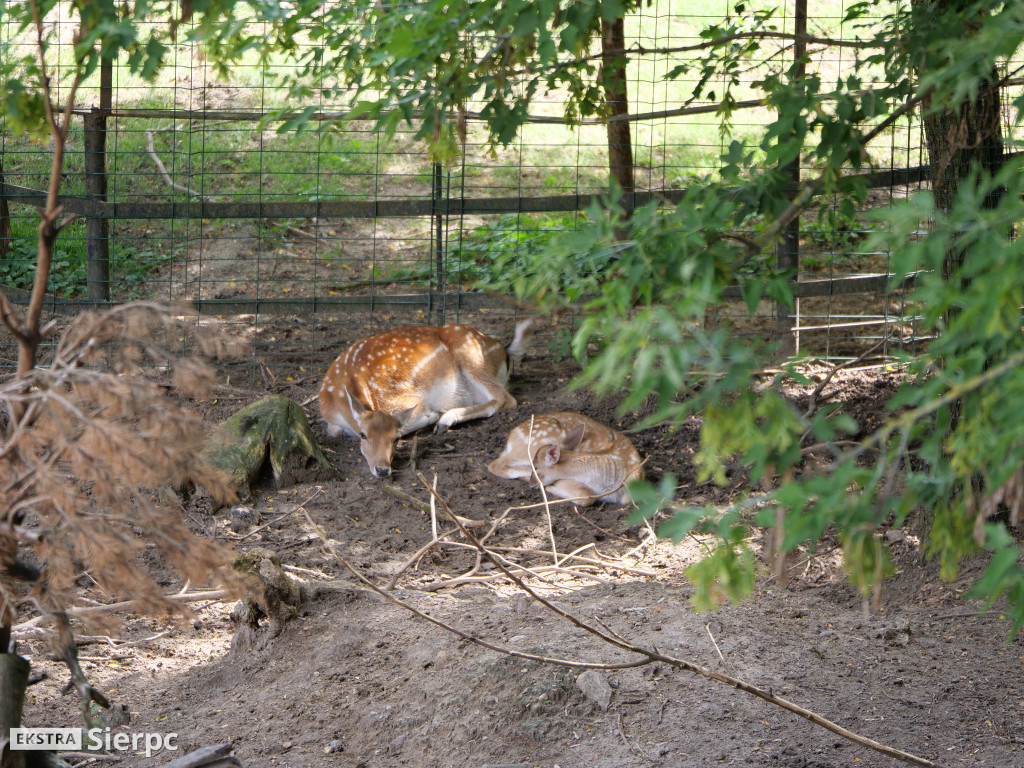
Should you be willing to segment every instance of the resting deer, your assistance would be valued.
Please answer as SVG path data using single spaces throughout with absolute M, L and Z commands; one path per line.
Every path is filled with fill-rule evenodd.
M 574 412 L 556 412 L 534 416 L 513 428 L 509 433 L 503 453 L 488 465 L 488 471 L 496 476 L 508 479 L 532 479 L 531 461 L 539 446 L 551 443 L 558 444 L 562 449 L 596 452 L 604 451 L 617 440 L 626 440 L 623 436 L 593 419 Z
M 532 479 L 534 468 L 542 484 L 556 497 L 576 500 L 581 506 L 588 506 L 598 500 L 619 504 L 625 503 L 630 499 L 624 485 L 643 476 L 641 459 L 631 442 L 623 435 L 583 415 L 571 412 L 559 412 L 537 416 L 515 427 L 509 434 L 504 452 L 487 467 L 491 473 L 508 479 L 523 478 Z
M 501 343 L 468 325 L 450 324 L 441 327 L 405 326 L 357 341 L 339 355 L 328 370 L 319 393 L 320 410 L 330 436 L 360 437 L 362 453 L 375 477 L 390 477 L 395 440 L 434 423 L 437 434 L 467 420 L 487 417 L 516 406 L 516 400 L 505 390 L 509 374 L 509 359 L 522 355 L 531 335 L 532 319 L 517 323 L 513 340 L 506 349 Z

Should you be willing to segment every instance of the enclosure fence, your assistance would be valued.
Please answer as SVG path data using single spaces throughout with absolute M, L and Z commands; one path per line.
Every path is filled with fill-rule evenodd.
M 61 199 L 65 213 L 80 216 L 61 235 L 46 307 L 55 317 L 138 298 L 190 302 L 201 314 L 217 316 L 251 343 L 247 368 L 253 375 L 315 377 L 344 344 L 381 328 L 407 323 L 471 322 L 504 338 L 521 309 L 512 300 L 473 288 L 495 259 L 541 251 L 555 234 L 580 227 L 586 211 L 608 188 L 608 151 L 605 127 L 596 121 L 567 129 L 558 93 L 535 102 L 530 121 L 513 143 L 495 156 L 471 110 L 464 152 L 449 168 L 432 162 L 411 133 L 385 137 L 364 122 L 340 122 L 323 132 L 278 133 L 267 115 L 287 105 L 266 64 L 239 68 L 230 82 L 220 81 L 196 48 L 182 44 L 156 85 L 136 80 L 120 64 L 101 70 L 82 93 L 68 145 Z M 751 318 L 737 290 L 728 294 L 712 321 L 751 335 L 784 334 L 795 352 L 833 359 L 853 359 L 871 347 L 877 356 L 913 351 L 921 339 L 905 285 L 891 286 L 889 254 L 863 251 L 865 224 L 857 218 L 829 230 L 814 211 L 784 243 L 779 258 L 795 267 L 796 310 L 791 314 L 764 302 Z M 629 68 L 629 113 L 637 179 L 634 206 L 653 200 L 671 206 L 705 175 L 715 171 L 729 139 L 718 131 L 711 102 L 674 110 L 694 83 L 665 79 L 677 60 L 668 53 Z M 25 303 L 35 263 L 37 208 L 44 202 L 50 149 L 4 132 L 0 138 L 0 199 L 11 233 L 0 241 L 0 286 L 14 304 Z M 871 159 L 877 171 L 866 175 L 875 208 L 928 186 L 928 171 L 920 125 L 913 116 L 889 131 Z M 690 15 L 682 2 L 655 0 L 627 20 L 627 44 L 666 49 L 694 41 L 704 19 Z M 755 102 L 734 116 L 733 135 L 756 137 L 769 115 Z M 569 315 L 546 328 L 549 353 L 562 354 L 577 319 Z M 811 60 L 821 74 L 842 71 L 844 51 L 840 47 Z M 0 372 L 14 367 L 14 340 L 0 335 Z M 838 39 L 848 32 L 839 16 L 811 18 Z M 331 119 L 346 111 L 344 100 L 328 103 L 321 97 L 316 118 Z M 798 21 L 787 7 L 779 22 L 790 32 Z M 66 26 L 69 47 L 74 24 L 58 13 L 51 23 Z M 7 20 L 0 35 L 18 34 Z M 838 201 L 822 198 L 817 206 L 836 206 Z

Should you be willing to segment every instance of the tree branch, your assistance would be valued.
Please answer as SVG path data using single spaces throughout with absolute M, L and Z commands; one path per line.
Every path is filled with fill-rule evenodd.
M 821 727 L 846 739 L 898 760 L 926 768 L 938 768 L 937 764 L 929 760 L 889 746 L 851 731 L 812 711 L 737 678 L 722 674 L 688 661 L 665 655 L 652 648 L 643 647 L 627 639 L 610 629 L 599 630 L 556 606 L 530 588 L 506 568 L 501 559 L 496 557 L 456 521 L 465 537 L 489 560 L 522 590 L 557 615 L 612 646 L 642 656 L 638 661 L 615 664 L 601 664 L 528 654 L 503 648 L 471 635 L 426 614 L 374 584 L 337 552 L 303 509 L 312 528 L 316 531 L 332 556 L 370 589 L 413 614 L 455 635 L 482 647 L 513 657 L 573 668 L 601 669 L 605 670 L 632 668 L 654 662 L 660 662 L 731 686 L 800 716 Z

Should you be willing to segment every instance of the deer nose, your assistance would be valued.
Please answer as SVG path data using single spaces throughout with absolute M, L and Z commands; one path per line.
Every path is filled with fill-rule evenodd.
M 374 475 L 379 478 L 386 478 L 391 476 L 391 470 L 390 466 L 375 466 L 373 470 Z

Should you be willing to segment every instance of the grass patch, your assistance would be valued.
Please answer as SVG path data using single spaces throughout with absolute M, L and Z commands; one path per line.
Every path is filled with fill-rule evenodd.
M 123 239 L 111 239 L 110 251 L 111 298 L 118 301 L 154 298 L 142 293 L 142 287 L 150 277 L 153 271 L 173 260 L 174 253 L 159 246 L 140 248 L 131 246 Z M 78 298 L 86 295 L 87 255 L 86 227 L 84 221 L 74 221 L 65 228 L 57 240 L 48 285 L 48 293 L 65 298 Z M 29 291 L 35 277 L 38 251 L 37 223 L 27 219 L 12 219 L 12 246 L 8 254 L 0 256 L 0 283 Z
M 401 132 L 389 141 L 362 123 L 279 135 L 273 125 L 262 130 L 257 122 L 117 117 L 108 121 L 109 200 L 121 202 L 185 200 L 191 196 L 167 185 L 148 149 L 150 131 L 155 151 L 175 184 L 217 201 L 354 200 L 430 197 L 434 172 L 422 146 Z M 527 124 L 508 148 L 489 154 L 480 124 L 471 124 L 466 156 L 444 175 L 453 196 L 481 197 L 586 194 L 603 191 L 608 183 L 606 128 L 600 125 Z M 204 109 L 262 112 L 286 103 L 287 95 L 273 84 L 272 72 L 287 62 L 273 61 L 267 69 L 253 56 L 232 70 L 232 83 L 222 83 L 201 66 L 196 48 L 177 46 L 171 59 L 176 62 L 152 85 L 128 74 L 125 66 L 117 66 L 115 101 L 120 108 Z M 758 108 L 735 113 L 728 137 L 721 134 L 713 115 L 637 123 L 633 130 L 637 182 L 640 187 L 683 188 L 719 168 L 719 156 L 730 138 L 757 139 L 770 115 Z M 444 278 L 451 285 L 489 284 L 500 270 L 516 270 L 545 247 L 555 232 L 576 227 L 574 216 L 498 216 L 451 243 Z M 734 0 L 655 0 L 627 18 L 627 37 L 651 48 L 696 42 L 704 24 L 736 14 Z M 111 244 L 111 276 L 118 290 L 136 291 L 140 270 L 150 270 L 171 260 L 182 224 L 167 220 L 116 223 Z M 696 75 L 668 82 L 666 75 L 680 61 L 678 56 L 636 57 L 630 59 L 628 78 L 632 111 L 640 113 L 684 104 L 691 95 Z M 51 156 L 46 145 L 6 136 L 2 151 L 5 182 L 37 189 L 46 189 Z M 84 233 L 76 224 L 61 237 L 53 290 L 64 295 L 79 295 L 84 289 Z M 15 251 L 0 260 L 0 279 L 19 285 L 29 284 L 34 270 L 36 239 L 34 231 L 16 237 Z M 374 279 L 432 282 L 437 278 L 429 249 L 424 245 L 413 258 L 380 267 Z M 68 145 L 61 193 L 85 195 L 81 122 L 76 120 Z M 855 30 L 841 24 L 845 6 L 840 0 L 823 0 L 813 11 L 808 26 L 823 34 L 849 37 Z M 807 239 L 834 249 L 852 245 L 844 231 L 839 241 L 826 227 L 812 228 Z M 537 98 L 530 111 L 559 116 L 563 105 L 557 92 Z M 843 70 L 842 59 L 822 59 L 813 63 L 827 81 Z M 99 75 L 95 72 L 83 86 L 81 104 L 97 103 Z M 347 106 L 340 100 L 319 105 L 326 111 L 343 111 Z M 753 95 L 748 83 L 734 91 L 738 99 Z M 779 29 L 791 29 L 792 18 L 779 14 Z M 770 6 L 768 0 L 747 2 L 747 10 Z M 745 81 L 765 75 L 767 68 L 757 66 Z M 144 224 L 151 240 L 139 240 L 134 234 Z
M 478 227 L 453 237 L 445 262 L 445 278 L 449 285 L 467 288 L 487 286 L 510 274 L 520 273 L 527 268 L 552 240 L 561 233 L 575 230 L 577 217 L 571 214 L 506 214 L 489 219 Z M 436 265 L 427 258 L 412 265 L 395 266 L 380 270 L 375 277 L 382 282 L 429 282 L 436 278 Z

